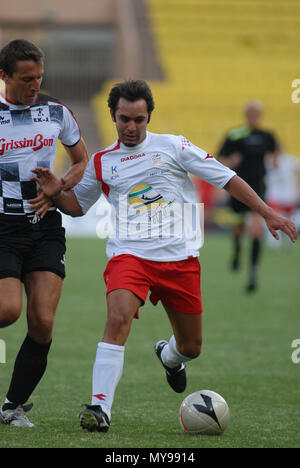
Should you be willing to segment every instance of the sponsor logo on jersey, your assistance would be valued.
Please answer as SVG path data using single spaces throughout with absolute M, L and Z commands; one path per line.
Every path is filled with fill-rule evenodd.
M 123 157 L 119 160 L 122 162 L 125 162 L 130 160 L 134 160 L 145 156 L 147 155 L 144 153 L 140 153 L 142 154 L 136 154 L 125 157 Z
M 214 157 L 214 156 L 208 153 L 207 154 L 205 158 L 204 157 L 205 161 L 207 159 L 213 159 Z
M 182 151 L 184 151 L 185 147 L 191 147 L 191 142 L 187 139 L 184 137 L 182 137 L 181 140 L 182 147 Z
M 18 149 L 31 148 L 35 151 L 41 150 L 44 147 L 53 146 L 54 142 L 54 138 L 45 138 L 42 134 L 38 134 L 32 138 L 26 138 L 26 137 L 21 140 L 7 140 L 4 138 L 0 138 L 0 156 L 3 156 L 6 151 L 10 151 Z
M 117 167 L 117 165 L 113 165 L 115 166 L 111 166 L 111 175 L 110 179 L 113 180 L 119 178 Z
M 11 123 L 11 119 L 9 118 L 4 117 L 6 116 L 0 115 L 0 125 L 3 125 Z
M 150 186 L 142 184 L 136 186 L 130 191 L 129 195 L 129 202 L 131 206 L 135 209 L 137 213 L 141 211 L 150 210 L 164 203 L 163 197 Z
M 38 108 L 33 110 L 32 111 L 33 122 L 38 123 L 49 122 L 50 121 L 48 109 L 44 109 L 41 107 Z
M 147 176 L 150 177 L 162 175 L 168 173 L 170 173 L 169 169 L 166 169 L 154 168 L 147 171 Z
M 164 156 L 158 153 L 151 156 L 151 162 L 153 166 L 160 166 L 164 164 L 165 160 Z
M 98 394 L 96 394 L 92 396 L 100 400 L 101 401 L 105 401 L 106 397 L 106 395 L 102 393 Z

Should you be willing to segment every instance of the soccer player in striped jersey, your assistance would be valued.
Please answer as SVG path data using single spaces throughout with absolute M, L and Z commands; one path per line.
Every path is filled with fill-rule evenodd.
M 22 283 L 27 297 L 27 310 L 28 332 L 16 358 L 13 373 L 5 401 L 0 408 L 0 423 L 14 426 L 33 427 L 26 414 L 33 406 L 26 403 L 41 379 L 46 369 L 48 354 L 52 340 L 52 331 L 55 313 L 60 298 L 63 280 L 65 276 L 65 233 L 61 223 L 61 215 L 51 201 L 31 179 L 32 175 L 31 171 L 37 165 L 53 169 L 57 148 L 55 147 L 59 138 L 66 149 L 71 161 L 71 167 L 60 181 L 66 190 L 70 190 L 79 182 L 88 161 L 87 150 L 76 121 L 69 109 L 57 100 L 39 92 L 43 75 L 43 53 L 36 45 L 24 40 L 15 40 L 4 46 L 0 52 L 0 77 L 5 85 L 4 95 L 0 97 L 0 298 L 0 327 L 6 327 L 14 323 L 19 317 L 22 311 Z

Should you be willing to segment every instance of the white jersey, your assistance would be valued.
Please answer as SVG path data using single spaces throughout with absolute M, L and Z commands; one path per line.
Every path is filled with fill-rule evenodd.
M 201 240 L 199 234 L 197 198 L 194 187 L 188 174 L 192 173 L 219 188 L 223 188 L 236 173 L 221 164 L 213 157 L 181 136 L 156 134 L 148 132 L 145 141 L 134 147 L 128 147 L 118 141 L 107 149 L 92 156 L 82 179 L 73 190 L 84 214 L 94 204 L 103 193 L 112 206 L 114 231 L 107 244 L 107 254 L 109 258 L 122 254 L 131 254 L 146 259 L 157 261 L 175 261 L 198 256 Z
M 0 213 L 11 215 L 22 215 L 33 212 L 27 200 L 37 197 L 37 184 L 29 179 L 34 175 L 31 170 L 38 166 L 47 167 L 53 170 L 54 162 L 57 150 L 57 143 L 58 137 L 65 146 L 73 146 L 81 139 L 80 131 L 73 115 L 63 104 L 43 94 L 39 94 L 36 103 L 31 106 L 14 105 L 0 95 Z

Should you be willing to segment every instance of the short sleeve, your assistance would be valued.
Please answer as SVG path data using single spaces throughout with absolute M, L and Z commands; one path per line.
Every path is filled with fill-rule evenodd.
M 216 160 L 214 156 L 208 153 L 202 149 L 196 146 L 181 136 L 178 138 L 177 149 L 177 156 L 179 164 L 188 172 L 197 176 L 216 187 L 222 189 L 236 173 Z
M 59 137 L 63 145 L 71 147 L 77 144 L 81 138 L 80 130 L 77 122 L 72 112 L 65 106 L 63 106 L 63 113 L 62 128 Z

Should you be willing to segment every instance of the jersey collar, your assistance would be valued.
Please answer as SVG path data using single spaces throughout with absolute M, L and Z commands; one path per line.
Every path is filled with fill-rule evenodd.
M 150 134 L 147 130 L 146 134 L 146 138 L 139 144 L 138 145 L 129 147 L 120 142 L 120 149 L 123 151 L 131 152 L 136 152 L 141 151 L 148 143 L 150 138 Z
M 11 109 L 16 110 L 20 110 L 29 109 L 30 107 L 31 106 L 23 105 L 18 105 L 14 103 L 5 97 L 4 95 L 0 94 L 0 101 L 10 107 Z

